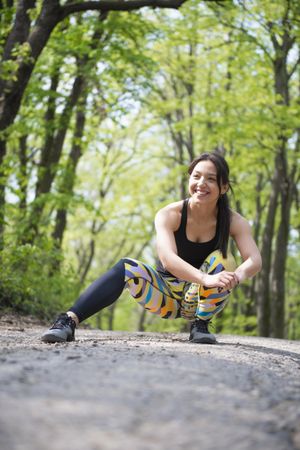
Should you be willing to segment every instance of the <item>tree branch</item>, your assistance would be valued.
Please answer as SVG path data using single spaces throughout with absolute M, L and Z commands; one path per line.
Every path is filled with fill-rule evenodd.
M 296 70 L 298 66 L 300 63 L 300 54 L 297 60 L 291 69 L 288 73 L 288 78 L 290 81 L 290 79 Z
M 146 6 L 156 8 L 156 7 L 163 8 L 178 8 L 187 0 L 110 0 L 98 1 L 90 1 L 79 3 L 75 3 L 67 4 L 61 8 L 62 17 L 64 18 L 69 15 L 73 13 L 80 12 L 95 10 L 104 12 L 107 11 L 129 11 L 141 8 Z

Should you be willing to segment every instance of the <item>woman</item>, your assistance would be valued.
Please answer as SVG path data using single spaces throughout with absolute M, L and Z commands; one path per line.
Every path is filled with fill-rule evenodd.
M 169 204 L 158 212 L 155 219 L 157 238 L 158 265 L 156 269 L 130 258 L 121 259 L 115 266 L 92 284 L 79 298 L 72 308 L 66 313 L 59 316 L 51 328 L 44 333 L 41 339 L 45 342 L 58 342 L 74 340 L 75 329 L 78 324 L 95 313 L 117 300 L 125 287 L 129 289 L 130 293 L 144 308 L 166 319 L 184 318 L 192 322 L 190 336 L 190 341 L 200 343 L 216 343 L 216 337 L 208 331 L 208 322 L 226 306 L 231 290 L 248 278 L 252 277 L 261 269 L 261 256 L 251 234 L 251 229 L 247 221 L 240 215 L 229 208 L 227 193 L 230 188 L 229 169 L 226 161 L 218 152 L 203 154 L 192 162 L 189 168 L 189 199 Z M 243 263 L 237 267 L 232 256 L 228 253 L 228 243 L 230 235 L 234 240 L 242 257 Z

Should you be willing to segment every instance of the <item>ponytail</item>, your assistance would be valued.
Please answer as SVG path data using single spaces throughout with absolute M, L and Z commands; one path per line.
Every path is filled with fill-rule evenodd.
M 217 244 L 217 248 L 221 251 L 223 258 L 227 258 L 227 253 L 230 231 L 230 227 L 231 215 L 227 193 L 221 195 L 217 204 L 218 208 L 217 225 L 218 223 L 217 235 L 218 239 Z

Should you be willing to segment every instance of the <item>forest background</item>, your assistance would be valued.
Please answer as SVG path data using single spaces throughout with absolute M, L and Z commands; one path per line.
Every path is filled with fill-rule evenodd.
M 231 197 L 232 206 L 249 220 L 263 257 L 263 269 L 258 276 L 234 290 L 230 304 L 215 321 L 216 331 L 300 339 L 299 246 L 300 220 L 299 210 L 300 90 L 300 3 L 296 0 L 245 0 L 209 1 L 191 0 L 123 1 L 11 1 L 0 1 L 0 164 L 0 312 L 14 311 L 47 319 L 66 309 L 86 286 L 125 255 L 155 264 L 155 240 L 153 220 L 156 211 L 166 204 L 187 197 L 187 164 L 202 151 L 219 150 L 229 162 L 234 193 Z M 119 301 L 89 320 L 92 325 L 104 329 L 162 331 L 187 330 L 185 321 L 163 321 L 139 308 L 125 291 Z M 232 251 L 240 258 L 231 242 Z

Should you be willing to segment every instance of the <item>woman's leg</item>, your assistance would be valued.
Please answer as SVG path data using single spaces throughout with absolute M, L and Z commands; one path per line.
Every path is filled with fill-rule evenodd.
M 190 341 L 198 343 L 205 343 L 212 344 L 216 343 L 216 337 L 208 331 L 208 322 L 225 307 L 229 299 L 230 291 L 228 290 L 223 291 L 218 288 L 209 288 L 196 284 L 191 284 L 188 289 L 183 300 L 182 305 L 181 316 L 193 321 L 191 328 Z M 225 270 L 234 271 L 236 267 L 235 261 L 232 255 L 230 253 L 225 260 L 220 251 L 215 251 L 207 257 L 200 269 L 202 271 L 209 274 L 215 274 Z
M 186 283 L 173 277 L 164 277 L 150 266 L 136 260 L 127 258 L 125 260 L 125 275 L 126 287 L 139 304 L 150 312 L 156 314 L 165 319 L 174 319 L 180 317 L 180 302 L 182 298 Z
M 116 301 L 126 286 L 132 295 L 138 303 L 151 312 L 158 315 L 163 318 L 175 318 L 180 317 L 180 301 L 183 294 L 185 283 L 172 277 L 165 280 L 161 275 L 148 265 L 136 260 L 126 258 L 120 260 L 116 265 L 88 287 L 88 289 L 84 292 L 70 309 L 67 314 L 62 314 L 48 331 L 43 334 L 42 340 L 46 342 L 57 342 L 74 340 L 74 331 L 76 325 L 74 319 L 78 318 L 79 323 L 104 308 L 110 305 Z
M 221 290 L 218 288 L 208 288 L 204 286 L 199 286 L 198 302 L 195 314 L 196 318 L 208 321 L 209 320 L 224 309 L 228 302 L 231 291 L 229 290 Z M 231 253 L 228 253 L 226 260 L 220 251 L 215 251 L 207 257 L 201 269 L 211 275 L 219 273 L 224 270 L 230 271 L 234 271 L 236 267 L 236 263 Z
M 179 317 L 180 303 L 185 285 L 186 283 L 173 277 L 164 278 L 154 269 L 150 266 L 134 259 L 124 258 L 117 263 L 114 267 L 97 280 L 82 294 L 74 305 L 69 311 L 76 314 L 80 322 L 113 303 L 120 296 L 125 286 L 139 304 L 149 311 L 163 318 L 169 318 L 173 319 Z
M 81 322 L 99 311 L 115 302 L 121 294 L 125 286 L 125 270 L 124 261 L 122 258 L 120 261 L 102 276 L 91 284 L 81 295 L 73 306 L 68 310 L 76 315 Z
M 226 305 L 229 299 L 230 290 L 222 291 L 218 288 L 208 288 L 204 286 L 192 283 L 187 290 L 181 305 L 181 315 L 188 320 L 192 320 L 199 319 L 208 321 L 215 315 L 219 313 Z M 235 261 L 230 252 L 225 260 L 220 251 L 216 250 L 207 257 L 200 269 L 203 272 L 210 274 L 215 274 L 225 270 L 234 271 L 236 267 Z
M 67 313 L 61 314 L 56 320 L 50 329 L 43 333 L 41 339 L 45 342 L 62 342 L 74 340 L 74 336 L 76 325 L 87 318 L 116 301 L 124 289 L 125 283 L 124 277 L 125 275 L 125 271 L 124 260 L 121 259 L 115 266 L 89 286 Z

